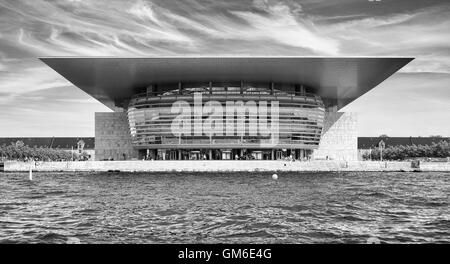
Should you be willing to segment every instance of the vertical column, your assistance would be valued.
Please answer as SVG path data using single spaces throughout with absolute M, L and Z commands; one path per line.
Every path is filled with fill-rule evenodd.
M 146 89 L 146 95 L 147 99 L 152 96 L 153 96 L 154 88 L 153 90 L 153 85 L 149 85 Z
M 300 85 L 300 92 L 301 94 L 305 94 L 306 92 L 306 90 L 304 86 L 302 85 Z
M 212 149 L 209 149 L 209 160 L 212 160 Z
M 350 161 L 357 160 L 358 156 L 357 145 L 357 118 L 355 113 L 344 112 L 337 112 L 337 107 L 329 107 L 326 112 L 320 142 L 318 148 L 314 150 L 313 157 L 317 159 L 324 159 L 328 156 L 329 159 Z
M 178 86 L 179 94 L 182 94 L 182 83 L 180 82 L 178 82 Z
M 138 151 L 133 148 L 128 120 L 126 112 L 98 113 L 95 114 L 95 156 L 96 160 L 108 159 L 111 158 L 115 160 L 122 160 L 125 153 L 125 158 L 138 158 Z

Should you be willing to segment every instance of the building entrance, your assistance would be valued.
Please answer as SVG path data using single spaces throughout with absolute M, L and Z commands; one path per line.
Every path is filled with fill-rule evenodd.
M 171 150 L 169 153 L 169 160 L 177 160 L 178 158 L 178 151 L 174 150 Z

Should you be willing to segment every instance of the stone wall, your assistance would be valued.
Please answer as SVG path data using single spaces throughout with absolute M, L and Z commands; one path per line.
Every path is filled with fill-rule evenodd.
M 312 161 L 302 162 L 272 161 L 268 160 L 262 161 L 202 161 L 198 160 L 192 161 L 149 161 L 136 160 L 132 161 L 89 161 L 67 162 L 39 162 L 35 165 L 24 162 L 5 162 L 4 167 L 5 171 L 12 172 L 27 172 L 32 167 L 33 171 L 94 171 L 96 172 L 117 170 L 127 172 L 264 172 L 281 172 L 285 171 L 298 172 L 322 172 L 345 171 L 413 171 L 417 169 L 411 167 L 411 162 L 389 162 L 367 161 Z M 450 171 L 450 162 L 420 163 L 420 171 Z
M 109 159 L 111 158 L 115 160 L 124 160 L 124 153 L 125 155 L 125 159 L 137 158 L 138 155 L 136 150 L 132 146 L 130 131 L 126 112 L 97 112 L 95 115 L 95 159 L 98 160 Z
M 314 151 L 313 156 L 314 159 L 326 159 L 326 158 L 334 160 L 350 161 L 354 161 L 358 160 L 357 143 L 357 117 L 355 113 L 347 113 L 328 111 L 325 114 L 324 125 L 320 142 L 318 149 Z

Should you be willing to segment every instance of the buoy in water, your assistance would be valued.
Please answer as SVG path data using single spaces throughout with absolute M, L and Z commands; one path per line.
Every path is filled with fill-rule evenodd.
M 277 180 L 278 179 L 278 175 L 277 174 L 273 174 L 272 177 L 273 180 Z
M 371 237 L 367 239 L 367 244 L 379 244 L 381 243 L 379 239 L 375 237 Z
M 80 239 L 79 239 L 75 237 L 68 237 L 67 242 L 65 243 L 70 244 L 79 244 L 81 243 Z

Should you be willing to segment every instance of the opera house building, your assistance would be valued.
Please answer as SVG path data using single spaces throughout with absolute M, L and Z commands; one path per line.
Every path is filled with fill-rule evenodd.
M 87 57 L 48 57 L 40 59 L 75 85 L 111 109 L 113 112 L 95 113 L 95 156 L 97 160 L 117 160 L 142 159 L 181 160 L 204 159 L 211 160 L 249 159 L 268 160 L 288 158 L 300 160 L 319 159 L 344 160 L 349 161 L 357 159 L 357 119 L 355 114 L 340 111 L 343 107 L 372 89 L 410 62 L 413 58 L 361 57 L 167 57 L 143 58 Z

